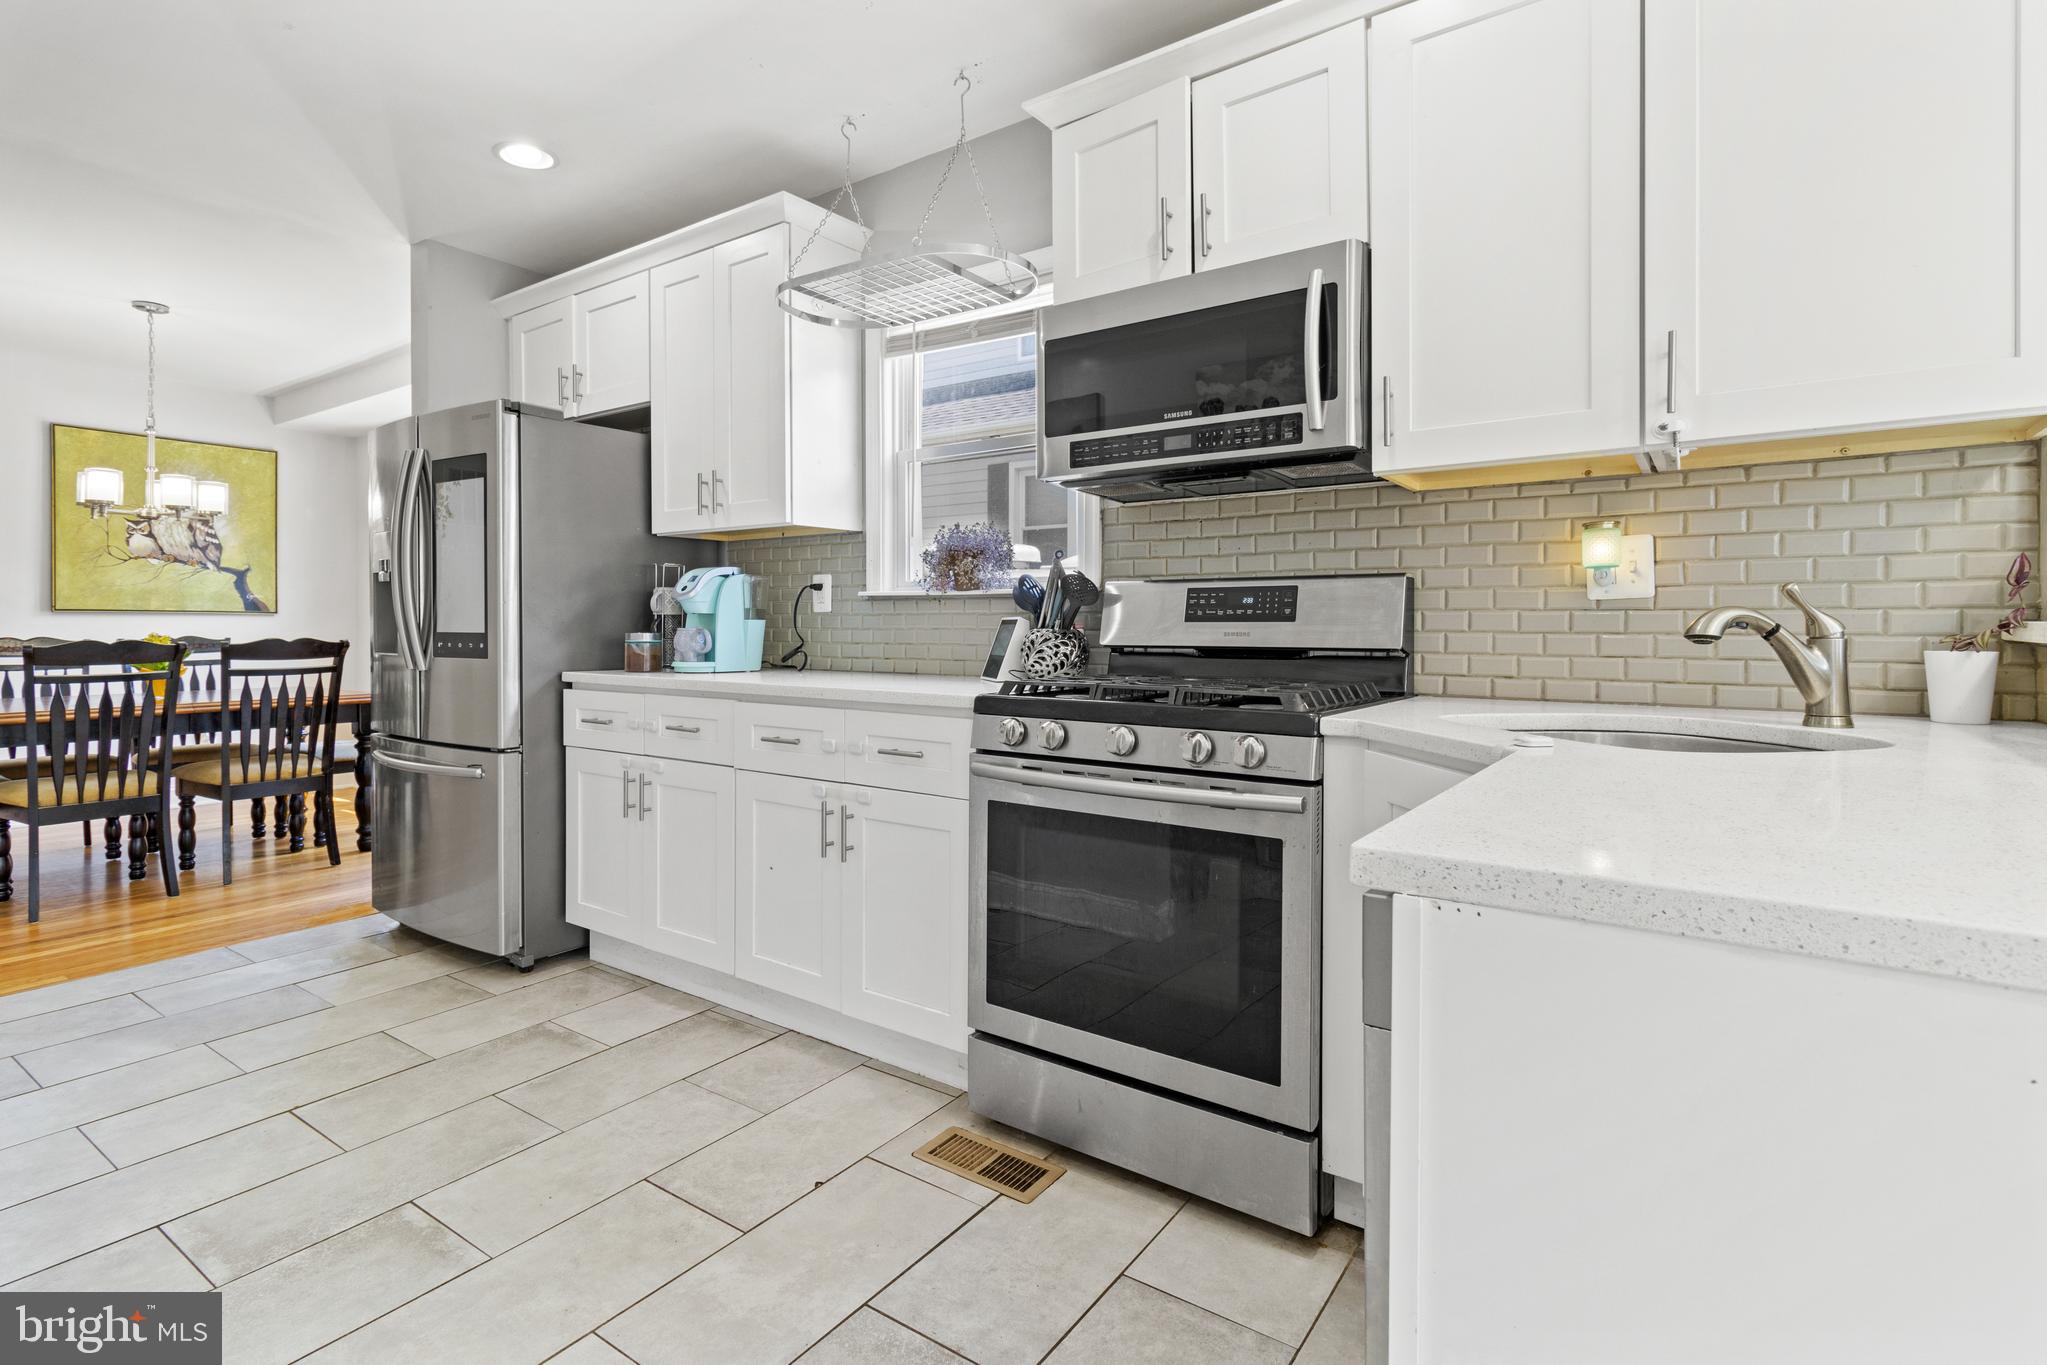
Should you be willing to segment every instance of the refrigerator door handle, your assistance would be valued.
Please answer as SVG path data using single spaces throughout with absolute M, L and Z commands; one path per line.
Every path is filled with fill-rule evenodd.
M 444 776 L 460 778 L 466 780 L 483 780 L 486 776 L 486 770 L 480 765 L 446 765 L 394 755 L 380 748 L 371 750 L 372 760 L 380 766 L 387 766 L 397 770 L 429 776 Z
M 393 572 L 390 591 L 402 658 L 407 669 L 424 671 L 423 651 L 415 634 L 413 574 L 413 537 L 414 503 L 417 492 L 416 464 L 424 451 L 414 446 L 405 452 L 398 483 L 398 499 L 392 523 Z
M 435 495 L 433 482 L 431 453 L 422 448 L 415 470 L 416 490 L 414 496 L 415 519 L 411 530 L 419 535 L 409 559 L 413 570 L 414 623 L 413 630 L 419 670 L 425 672 L 431 668 L 431 646 L 434 634 L 433 605 L 437 568 L 434 562 Z

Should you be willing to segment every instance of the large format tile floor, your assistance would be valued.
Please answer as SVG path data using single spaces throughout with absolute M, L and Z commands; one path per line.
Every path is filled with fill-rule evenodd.
M 1026 1207 L 914 1160 L 913 1150 L 949 1124 L 970 1124 L 1043 1154 L 1042 1144 L 975 1119 L 957 1092 L 581 959 L 551 962 L 525 976 L 368 916 L 0 997 L 0 1286 L 94 1291 L 222 1290 L 229 1362 L 619 1363 L 1034 1362 L 1354 1362 L 1364 1360 L 1365 1296 L 1354 1231 L 1336 1224 L 1318 1240 L 1295 1238 L 1069 1153 L 1070 1173 Z

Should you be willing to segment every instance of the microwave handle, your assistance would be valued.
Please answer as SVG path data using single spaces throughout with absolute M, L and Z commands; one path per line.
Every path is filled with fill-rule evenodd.
M 1322 353 L 1321 304 L 1323 289 L 1323 271 L 1318 268 L 1311 273 L 1306 299 L 1303 327 L 1303 343 L 1306 419 L 1309 430 L 1319 431 L 1325 428 L 1325 406 L 1321 380 L 1323 360 Z

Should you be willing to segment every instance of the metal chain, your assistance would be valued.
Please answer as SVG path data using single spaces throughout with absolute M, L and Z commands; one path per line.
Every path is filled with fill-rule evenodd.
M 913 251 L 922 249 L 925 230 L 947 183 L 954 166 L 963 151 L 966 155 L 976 192 L 998 256 L 1004 256 L 1003 265 L 1006 285 L 1013 281 L 1013 271 L 1006 259 L 985 187 L 979 175 L 977 162 L 967 137 L 966 99 L 973 85 L 972 80 L 962 68 L 956 76 L 954 85 L 965 83 L 968 88 L 960 93 L 960 120 L 956 140 L 910 244 Z
M 857 132 L 857 125 L 851 115 L 845 115 L 840 130 L 846 145 L 841 188 L 828 205 L 789 267 L 789 273 L 793 277 L 808 251 L 817 239 L 842 200 L 849 202 L 855 222 L 864 229 L 865 225 L 852 185 L 851 174 L 852 132 Z

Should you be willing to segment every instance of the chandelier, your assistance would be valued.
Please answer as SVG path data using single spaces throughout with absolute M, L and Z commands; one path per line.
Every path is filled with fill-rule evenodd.
M 130 305 L 146 316 L 148 332 L 146 418 L 145 426 L 146 454 L 141 506 L 121 507 L 125 493 L 123 472 L 116 468 L 100 466 L 80 468 L 76 476 L 75 501 L 97 519 L 116 514 L 153 525 L 161 520 L 208 527 L 229 510 L 229 487 L 225 481 L 197 479 L 189 474 L 160 472 L 157 463 L 154 395 L 156 363 L 155 321 L 170 310 L 166 304 L 136 299 Z M 174 536 L 167 539 L 182 541 L 190 536 Z

